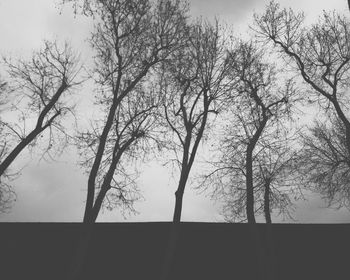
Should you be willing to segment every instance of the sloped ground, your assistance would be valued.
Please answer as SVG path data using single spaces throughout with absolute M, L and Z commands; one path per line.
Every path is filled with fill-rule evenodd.
M 178 240 L 171 274 L 173 279 L 260 279 L 257 267 L 256 243 L 252 240 L 248 224 L 182 223 Z M 96 224 L 90 241 L 83 272 L 83 279 L 158 279 L 161 269 L 171 227 L 171 223 L 111 223 L 109 224 Z M 0 228 L 0 279 L 8 280 L 15 279 L 65 279 L 69 268 L 73 262 L 79 238 L 84 231 L 82 224 L 57 223 L 38 224 L 34 223 L 1 223 Z M 274 259 L 268 259 L 269 263 L 273 263 L 276 279 L 350 279 L 350 225 L 322 225 L 274 224 L 271 229 L 274 251 Z M 260 241 L 265 248 L 266 225 L 258 225 Z

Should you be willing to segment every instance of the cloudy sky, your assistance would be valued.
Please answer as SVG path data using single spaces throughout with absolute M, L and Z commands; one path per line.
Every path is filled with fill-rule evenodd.
M 46 222 L 51 221 L 81 221 L 83 215 L 87 178 L 77 164 L 77 159 L 74 148 L 70 148 L 57 162 L 51 163 L 42 162 L 38 163 L 38 158 L 35 154 L 31 157 L 23 153 L 12 168 L 24 167 L 21 177 L 12 183 L 19 198 L 9 214 L 0 214 L 0 221 Z M 92 26 L 90 21 L 82 16 L 74 16 L 69 6 L 62 10 L 57 6 L 58 0 L 0 0 L 0 54 L 26 57 L 34 49 L 40 48 L 43 39 L 56 39 L 60 41 L 69 40 L 75 48 L 80 51 L 82 60 L 91 57 L 86 39 L 89 35 Z M 141 168 L 142 174 L 139 180 L 139 185 L 145 199 L 135 205 L 140 214 L 135 216 L 129 216 L 126 220 L 122 217 L 117 209 L 111 212 L 107 211 L 100 214 L 98 221 L 170 221 L 172 217 L 176 180 L 171 178 L 171 171 L 152 161 Z M 192 15 L 213 18 L 218 17 L 233 27 L 236 32 L 244 33 L 252 18 L 253 13 L 262 11 L 268 0 L 190 0 Z M 342 222 L 350 222 L 350 213 L 344 209 L 336 210 L 328 209 L 319 197 L 314 195 L 306 195 L 310 199 L 306 202 L 299 202 L 294 216 L 297 222 L 305 223 Z M 198 194 L 190 185 L 185 192 L 182 221 L 205 221 L 210 222 L 223 221 L 219 214 L 220 204 L 212 201 L 204 194 Z M 325 10 L 336 10 L 343 13 L 347 13 L 347 0 L 279 0 L 281 6 L 304 11 L 308 20 L 312 22 Z M 77 93 L 78 100 L 86 100 L 85 95 L 89 95 L 86 88 L 81 92 Z M 84 119 L 84 111 L 77 117 Z

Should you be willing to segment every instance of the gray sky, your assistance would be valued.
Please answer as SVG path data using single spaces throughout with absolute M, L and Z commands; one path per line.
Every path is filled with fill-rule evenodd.
M 82 221 L 87 180 L 81 169 L 77 165 L 77 157 L 73 149 L 62 156 L 59 162 L 49 164 L 44 162 L 38 163 L 36 155 L 31 161 L 27 154 L 21 155 L 13 168 L 26 166 L 22 172 L 22 176 L 13 183 L 18 199 L 10 213 L 0 215 L 0 221 Z M 91 55 L 85 40 L 88 36 L 91 28 L 91 22 L 87 19 L 80 16 L 75 17 L 68 6 L 61 14 L 56 4 L 59 0 L 0 0 L 0 54 L 19 56 L 27 56 L 34 49 L 40 47 L 43 39 L 56 39 L 60 41 L 69 40 L 76 49 L 80 50 L 82 59 L 87 60 Z M 177 181 L 171 178 L 170 171 L 153 161 L 142 168 L 142 174 L 139 180 L 139 185 L 145 199 L 135 205 L 140 214 L 136 216 L 129 216 L 126 221 L 171 221 L 174 204 L 174 193 Z M 215 15 L 234 27 L 235 32 L 243 32 L 247 25 L 251 21 L 253 13 L 262 11 L 268 0 L 191 0 L 192 15 L 213 18 Z M 204 221 L 213 222 L 222 220 L 219 214 L 220 205 L 213 202 L 203 194 L 199 195 L 189 185 L 184 196 L 183 212 L 182 221 Z M 324 203 L 317 197 L 312 195 L 307 202 L 299 202 L 295 214 L 297 222 L 317 223 L 322 222 L 350 222 L 350 213 L 343 209 L 337 211 L 325 208 Z M 281 7 L 291 7 L 296 10 L 303 10 L 310 21 L 314 21 L 324 10 L 334 9 L 347 12 L 347 0 L 307 0 L 280 0 Z M 125 221 L 117 209 L 111 212 L 107 211 L 101 213 L 98 221 Z M 76 94 L 78 100 L 85 100 L 89 93 L 85 90 Z M 81 112 L 78 117 L 83 119 L 86 112 Z

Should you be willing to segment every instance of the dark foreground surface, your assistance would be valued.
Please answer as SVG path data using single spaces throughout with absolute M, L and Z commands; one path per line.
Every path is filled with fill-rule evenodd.
M 171 279 L 235 279 L 239 280 L 250 279 L 260 279 L 257 267 L 257 244 L 252 239 L 251 232 L 247 224 L 182 223 L 176 245 L 175 257 L 172 262 Z M 91 235 L 83 269 L 83 279 L 159 279 L 171 227 L 171 223 L 111 223 L 109 224 L 96 224 Z M 72 265 L 79 241 L 84 231 L 82 224 L 56 223 L 1 223 L 0 228 L 0 279 L 8 280 L 15 279 L 66 279 L 67 272 Z M 272 262 L 277 279 L 350 279 L 350 225 L 321 225 L 275 224 L 271 229 L 274 251 Z M 266 235 L 266 225 L 258 225 L 259 240 L 263 240 Z M 266 243 L 261 241 L 261 248 L 266 248 Z

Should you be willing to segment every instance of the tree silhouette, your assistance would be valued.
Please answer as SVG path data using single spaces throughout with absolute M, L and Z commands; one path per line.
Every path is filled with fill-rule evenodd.
M 186 31 L 186 38 L 185 45 L 175 53 L 167 62 L 162 65 L 162 71 L 159 77 L 159 83 L 163 92 L 164 98 L 163 104 L 165 125 L 170 133 L 166 134 L 166 147 L 173 151 L 176 157 L 175 161 L 180 172 L 179 180 L 175 196 L 175 206 L 173 218 L 173 225 L 170 232 L 160 279 L 168 279 L 175 254 L 177 241 L 179 234 L 181 218 L 183 195 L 195 160 L 199 145 L 205 137 L 206 131 L 219 111 L 221 97 L 227 92 L 226 85 L 226 73 L 227 67 L 224 36 L 218 22 L 214 25 L 202 20 L 196 20 Z
M 90 40 L 95 52 L 95 66 L 93 73 L 98 90 L 97 101 L 105 113 L 102 121 L 96 123 L 95 128 L 87 132 L 82 133 L 79 139 L 84 144 L 82 152 L 88 156 L 85 162 L 89 170 L 87 198 L 84 217 L 84 223 L 94 223 L 106 198 L 107 206 L 111 209 L 115 206 L 131 207 L 134 200 L 137 196 L 136 190 L 129 186 L 134 186 L 132 178 L 127 171 L 125 164 L 131 161 L 130 157 L 142 157 L 141 151 L 137 150 L 143 140 L 147 139 L 154 122 L 154 117 L 153 113 L 159 99 L 155 96 L 156 92 L 151 90 L 151 73 L 157 70 L 157 65 L 166 59 L 176 50 L 180 48 L 183 34 L 182 30 L 185 26 L 186 12 L 187 7 L 179 1 L 159 1 L 155 3 L 143 0 L 133 1 L 91 1 L 85 12 L 93 15 L 96 21 L 95 29 Z
M 310 86 L 309 102 L 313 102 L 317 101 L 320 105 L 322 109 L 326 111 L 333 110 L 344 124 L 346 131 L 348 147 L 350 152 L 350 123 L 346 115 L 346 102 L 347 98 L 346 91 L 348 84 L 350 64 L 350 39 L 349 33 L 350 22 L 346 17 L 333 13 L 324 13 L 317 24 L 315 24 L 308 28 L 303 28 L 304 15 L 301 13 L 295 14 L 292 10 L 280 9 L 278 4 L 272 1 L 263 15 L 255 15 L 255 20 L 259 36 L 265 40 L 273 42 L 279 52 L 285 54 L 290 59 L 289 63 L 295 66 L 300 75 L 306 84 Z
M 82 8 L 84 14 L 92 17 L 95 22 L 95 27 L 90 39 L 91 44 L 95 53 L 95 66 L 92 73 L 97 89 L 96 102 L 104 115 L 100 120 L 96 120 L 90 130 L 80 132 L 78 145 L 84 158 L 83 163 L 88 169 L 87 197 L 83 222 L 88 226 L 81 239 L 78 248 L 69 277 L 74 279 L 80 276 L 93 227 L 101 208 L 105 206 L 109 209 L 116 207 L 123 207 L 132 211 L 133 201 L 138 198 L 139 194 L 134 181 L 134 177 L 129 168 L 135 159 L 142 158 L 147 148 L 147 141 L 153 137 L 152 133 L 157 117 L 157 107 L 161 98 L 160 91 L 153 86 L 154 74 L 159 70 L 160 64 L 168 59 L 172 54 L 183 46 L 184 29 L 186 29 L 187 11 L 187 5 L 177 0 L 163 0 L 155 1 L 143 0 L 101 1 L 62 1 L 71 2 L 78 9 Z
M 283 79 L 283 74 L 266 60 L 263 48 L 251 41 L 237 41 L 233 49 L 229 50 L 229 55 L 227 60 L 229 77 L 232 81 L 232 88 L 226 99 L 227 112 L 224 116 L 225 122 L 222 139 L 219 141 L 217 157 L 212 163 L 215 169 L 209 174 L 205 176 L 202 185 L 213 190 L 213 197 L 224 202 L 223 213 L 228 221 L 247 220 L 249 224 L 249 242 L 255 249 L 255 254 L 248 261 L 255 267 L 253 259 L 257 260 L 256 267 L 261 279 L 274 279 L 273 252 L 272 238 L 268 227 L 264 238 L 256 226 L 255 214 L 264 212 L 267 223 L 271 223 L 270 208 L 279 207 L 284 210 L 291 206 L 287 191 L 282 188 L 288 187 L 288 178 L 283 178 L 287 171 L 291 155 L 287 151 L 287 127 L 284 126 L 292 112 L 291 107 L 295 99 L 295 92 L 293 81 L 289 79 Z
M 280 133 L 280 124 L 290 112 L 291 97 L 294 93 L 294 89 L 291 80 L 287 81 L 284 89 L 277 85 L 282 82 L 278 80 L 276 71 L 273 66 L 264 61 L 262 50 L 257 48 L 252 42 L 239 42 L 236 48 L 230 54 L 230 73 L 235 80 L 235 88 L 231 96 L 232 108 L 231 110 L 235 117 L 235 121 L 231 123 L 230 135 L 226 135 L 221 146 L 224 156 L 231 164 L 235 162 L 236 168 L 232 169 L 239 173 L 234 176 L 239 186 L 244 180 L 245 184 L 245 189 L 240 191 L 245 197 L 246 216 L 249 223 L 255 223 L 254 191 L 258 189 L 254 187 L 254 166 L 260 152 L 265 152 L 269 142 L 266 138 L 271 137 L 273 130 L 277 127 L 275 135 Z M 260 168 L 260 179 L 263 178 Z M 259 144 L 265 142 L 265 147 Z
M 2 185 L 11 194 L 10 187 L 6 180 L 10 178 L 9 167 L 25 148 L 32 148 L 39 141 L 38 136 L 47 131 L 48 138 L 44 150 L 44 155 L 51 156 L 50 151 L 57 148 L 60 140 L 67 140 L 67 135 L 64 127 L 61 122 L 64 116 L 73 112 L 74 105 L 65 97 L 72 87 L 78 84 L 75 80 L 80 69 L 78 63 L 78 56 L 72 51 L 71 47 L 67 44 L 61 49 L 56 42 L 52 42 L 46 41 L 42 50 L 35 52 L 29 60 L 19 60 L 15 62 L 5 57 L 4 61 L 9 77 L 9 84 L 6 88 L 3 83 L 1 95 L 7 96 L 11 105 L 9 108 L 18 119 L 14 122 L 5 119 L 5 117 L 1 119 L 1 132 L 0 181 Z
M 276 49 L 299 74 L 302 79 L 309 87 L 308 93 L 305 99 L 310 103 L 318 103 L 320 108 L 329 116 L 335 114 L 337 119 L 342 123 L 345 135 L 345 144 L 347 149 L 347 153 L 350 153 L 350 122 L 347 115 L 349 98 L 348 92 L 350 73 L 350 23 L 349 19 L 336 13 L 324 13 L 320 18 L 318 23 L 308 27 L 303 27 L 304 15 L 301 13 L 296 14 L 292 10 L 280 9 L 279 5 L 271 1 L 263 15 L 255 15 L 256 29 L 260 38 L 268 42 L 272 42 Z M 332 199 L 331 190 L 329 199 Z M 321 191 L 324 195 L 328 192 Z M 328 172 L 333 173 L 332 168 Z M 323 170 L 325 166 L 321 164 Z M 332 187 L 328 183 L 325 185 Z
M 180 222 L 181 216 L 183 196 L 190 172 L 194 162 L 199 145 L 202 140 L 209 122 L 211 121 L 210 115 L 218 115 L 219 106 L 219 100 L 226 92 L 225 85 L 227 65 L 223 39 L 218 23 L 212 25 L 207 22 L 199 22 L 191 26 L 188 34 L 187 45 L 176 53 L 172 59 L 165 67 L 165 71 L 162 78 L 162 86 L 165 92 L 164 112 L 166 121 L 177 141 L 172 142 L 171 148 L 175 153 L 177 162 L 180 172 L 180 177 L 177 189 L 175 193 L 176 200 L 173 221 L 176 223 Z

